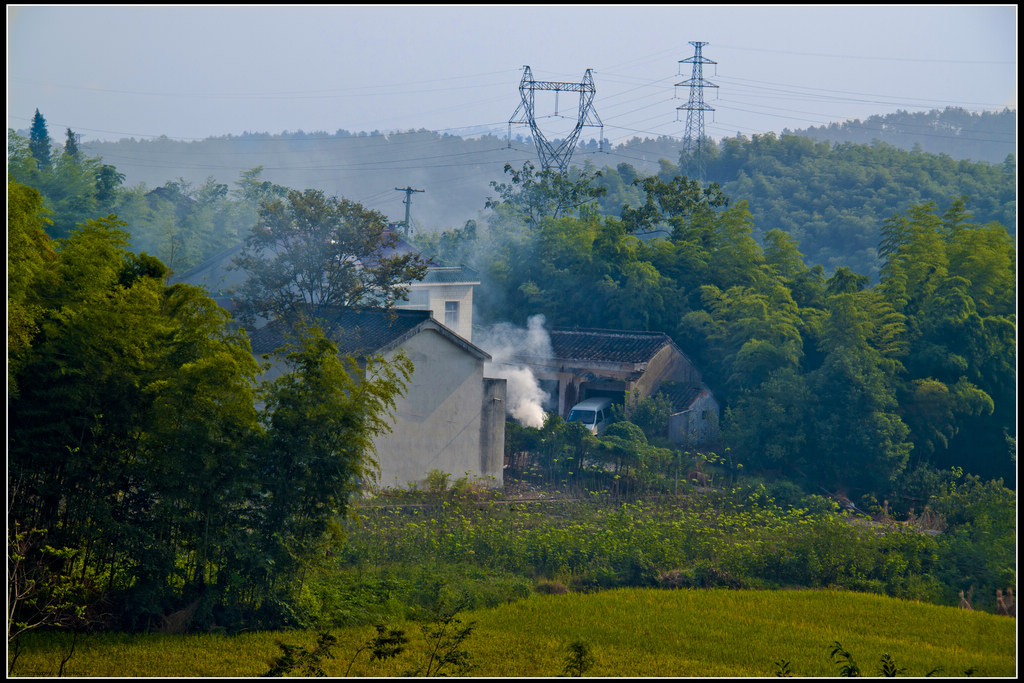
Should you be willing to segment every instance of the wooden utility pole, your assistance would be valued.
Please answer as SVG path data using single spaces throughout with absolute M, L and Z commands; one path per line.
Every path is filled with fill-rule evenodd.
M 404 225 L 405 229 L 405 236 L 409 238 L 410 228 L 410 219 L 411 197 L 412 193 L 417 192 L 425 192 L 425 190 L 418 190 L 407 186 L 406 188 L 395 188 L 396 191 L 401 191 L 406 193 L 406 198 L 403 203 L 404 203 L 406 207 Z

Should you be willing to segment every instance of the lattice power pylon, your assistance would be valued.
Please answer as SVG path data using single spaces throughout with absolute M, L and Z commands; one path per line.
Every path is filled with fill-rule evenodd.
M 509 144 L 511 140 L 511 128 L 513 124 L 529 124 L 534 138 L 541 164 L 544 169 L 555 167 L 561 172 L 566 172 L 583 127 L 588 126 L 601 127 L 601 133 L 599 139 L 603 150 L 603 124 L 594 109 L 593 102 L 596 92 L 590 68 L 585 73 L 581 83 L 542 81 L 534 80 L 529 66 L 524 66 L 524 72 L 519 88 L 522 100 L 510 119 L 508 136 Z M 543 134 L 536 122 L 534 104 L 535 94 L 537 90 L 546 91 L 556 91 L 556 115 L 557 113 L 557 94 L 562 91 L 579 92 L 579 106 L 576 127 L 555 147 Z
M 709 43 L 698 41 L 689 41 L 695 48 L 694 56 L 684 60 L 680 60 L 679 64 L 688 63 L 693 64 L 691 79 L 676 84 L 676 87 L 689 86 L 689 98 L 686 105 L 678 107 L 676 111 L 687 110 L 686 128 L 684 139 L 684 149 L 689 153 L 688 157 L 695 166 L 694 170 L 701 181 L 705 180 L 705 171 L 703 155 L 705 142 L 704 111 L 715 111 L 704 101 L 703 88 L 719 88 L 716 84 L 704 79 L 702 73 L 703 64 L 718 64 L 703 57 L 701 53 L 702 47 Z

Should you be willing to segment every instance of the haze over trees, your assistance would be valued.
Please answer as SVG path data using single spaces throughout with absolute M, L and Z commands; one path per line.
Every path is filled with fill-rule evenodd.
M 907 549 L 917 579 L 887 574 L 883 590 L 910 597 L 942 595 L 976 576 L 987 588 L 1001 585 L 1009 565 L 1007 539 L 1016 473 L 1016 246 L 1006 226 L 1015 224 L 1015 160 L 985 165 L 880 145 L 832 145 L 771 135 L 727 140 L 706 166 L 722 180 L 703 184 L 680 176 L 676 162 L 663 160 L 652 176 L 629 166 L 573 168 L 567 176 L 512 163 L 492 176 L 477 219 L 415 237 L 426 256 L 475 267 L 484 281 L 476 297 L 480 321 L 524 323 L 538 313 L 552 325 L 664 331 L 692 358 L 724 407 L 721 462 L 809 493 L 826 492 L 904 516 L 928 503 L 942 508 L 952 530 L 941 547 L 949 566 L 931 567 L 928 552 Z M 27 138 L 9 132 L 8 229 L 9 542 L 25 562 L 12 579 L 39 600 L 22 604 L 19 620 L 48 595 L 67 597 L 68 616 L 126 629 L 156 629 L 172 611 L 193 608 L 196 626 L 277 627 L 304 623 L 298 614 L 314 614 L 341 547 L 339 521 L 370 452 L 410 368 L 338 359 L 337 347 L 313 328 L 283 354 L 290 372 L 263 386 L 247 338 L 200 288 L 165 285 L 169 271 L 180 271 L 251 236 L 242 264 L 258 276 L 283 242 L 316 243 L 315 260 L 350 254 L 361 260 L 371 281 L 353 280 L 351 268 L 301 280 L 316 268 L 296 262 L 276 287 L 338 285 L 335 294 L 304 303 L 351 304 L 370 285 L 390 304 L 423 269 L 420 257 L 374 261 L 367 255 L 386 242 L 382 214 L 314 188 L 300 192 L 263 178 L 264 168 L 253 164 L 230 187 L 210 176 L 199 187 L 180 177 L 156 188 L 124 187 L 122 171 L 79 148 L 72 130 L 58 148 L 41 125 Z M 547 450 L 568 485 L 590 458 L 619 468 L 622 493 L 663 485 L 682 455 L 657 443 L 658 417 L 648 404 L 597 444 L 552 419 L 541 432 L 509 431 L 525 448 Z M 253 311 L 278 316 L 296 301 L 275 299 L 273 282 L 263 281 Z M 622 556 L 611 575 L 636 582 L 651 578 L 642 558 Z M 806 571 L 825 582 L 831 569 Z
M 858 120 L 824 126 L 814 126 L 798 131 L 783 130 L 783 134 L 791 133 L 819 141 L 828 141 L 834 143 L 874 144 L 876 140 L 901 149 L 949 156 L 957 160 L 970 160 L 1000 164 L 1016 146 L 1017 109 L 1005 108 L 1001 111 L 975 113 L 956 107 L 948 107 L 943 110 L 933 110 L 926 112 L 911 112 L 901 111 L 886 116 L 874 115 L 862 121 Z
M 258 169 L 259 182 L 278 187 L 317 188 L 332 196 L 344 197 L 397 219 L 405 213 L 398 187 L 412 186 L 426 191 L 414 197 L 411 222 L 418 233 L 453 228 L 484 220 L 490 180 L 501 178 L 506 163 L 517 169 L 536 155 L 530 140 L 516 139 L 509 150 L 503 135 L 467 139 L 420 130 L 397 133 L 257 133 L 181 143 L 167 139 L 82 144 L 84 160 L 101 153 L 108 168 L 112 163 L 133 192 L 121 194 L 117 214 L 132 225 L 132 248 L 159 256 L 174 272 L 181 272 L 243 239 L 255 217 L 256 201 L 241 201 L 239 181 Z M 876 280 L 881 263 L 876 250 L 883 221 L 915 204 L 967 195 L 976 223 L 998 222 L 1013 230 L 1016 222 L 1015 149 L 1012 138 L 997 161 L 983 163 L 906 149 L 887 139 L 885 131 L 900 128 L 903 115 L 884 116 L 884 132 L 861 145 L 789 135 L 736 136 L 709 147 L 708 180 L 719 184 L 727 196 L 745 199 L 754 221 L 754 237 L 760 242 L 770 229 L 783 229 L 798 240 L 808 265 L 823 265 L 829 274 L 843 265 Z M 595 144 L 582 144 L 574 159 L 582 170 L 603 175 L 596 185 L 607 188 L 599 212 L 616 217 L 623 203 L 637 206 L 643 200 L 631 180 L 653 174 L 668 182 L 685 167 L 678 138 L 632 139 L 603 154 Z M 961 142 L 991 136 L 970 126 L 983 120 L 998 128 L 1000 139 L 1015 137 L 1015 111 L 981 115 L 949 110 L 930 115 L 938 133 L 954 127 Z M 60 187 L 43 192 L 59 232 L 66 221 L 59 216 Z M 29 156 L 25 138 L 9 137 L 9 157 Z M 16 180 L 44 189 L 16 165 L 11 168 Z M 107 175 L 105 187 L 118 179 Z

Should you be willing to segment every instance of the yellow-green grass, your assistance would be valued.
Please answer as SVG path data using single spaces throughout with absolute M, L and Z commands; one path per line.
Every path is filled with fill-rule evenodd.
M 864 675 L 877 675 L 881 655 L 888 652 L 907 676 L 922 676 L 939 667 L 949 677 L 973 668 L 975 676 L 1011 677 L 1016 675 L 1016 621 L 1007 617 L 874 595 L 835 591 L 788 591 L 623 589 L 589 594 L 535 595 L 526 600 L 459 615 L 464 623 L 475 622 L 475 631 L 464 644 L 474 664 L 473 676 L 559 676 L 571 641 L 582 640 L 589 645 L 596 661 L 587 676 L 707 676 L 740 677 L 773 676 L 777 660 L 788 660 L 794 676 L 837 676 L 839 668 L 829 658 L 831 642 L 838 641 L 852 654 Z M 313 646 L 317 635 L 312 631 L 222 635 L 92 636 L 79 641 L 75 655 L 65 667 L 65 675 L 102 677 L 163 676 L 254 676 L 265 672 L 280 651 L 276 642 Z M 358 655 L 350 673 L 354 676 L 397 676 L 423 663 L 425 646 L 417 625 L 395 623 L 410 635 L 408 650 L 393 661 L 369 663 L 368 651 Z M 54 675 L 59 664 L 62 640 L 46 635 L 27 639 L 15 675 Z M 327 675 L 343 676 L 356 649 L 376 632 L 365 626 L 333 631 L 339 641 L 334 658 L 323 663 Z

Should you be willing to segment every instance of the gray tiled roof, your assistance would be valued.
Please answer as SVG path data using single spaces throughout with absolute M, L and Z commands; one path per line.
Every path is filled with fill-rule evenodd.
M 430 319 L 431 311 L 364 309 L 359 311 L 348 309 L 326 320 L 335 330 L 330 334 L 331 340 L 338 344 L 340 353 L 361 356 L 376 353 L 403 338 Z M 272 352 L 287 343 L 287 326 L 279 322 L 272 322 L 263 327 L 249 332 L 253 353 L 259 355 Z
M 575 329 L 555 328 L 550 331 L 550 340 L 554 358 L 566 360 L 619 363 L 645 363 L 651 360 L 659 350 L 673 341 L 665 334 L 660 332 L 635 332 L 595 329 Z
M 689 409 L 698 398 L 703 394 L 708 392 L 707 387 L 701 385 L 691 384 L 681 384 L 673 382 L 665 382 L 661 387 L 658 393 L 663 394 L 671 401 L 674 411 L 679 412 Z

